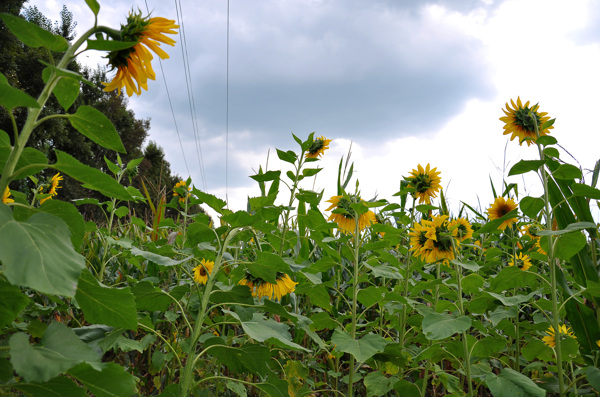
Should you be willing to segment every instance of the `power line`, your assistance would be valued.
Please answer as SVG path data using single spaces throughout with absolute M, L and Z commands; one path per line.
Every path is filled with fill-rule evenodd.
M 186 158 L 185 153 L 182 142 L 175 115 L 171 99 L 167 83 L 166 78 L 162 64 L 162 61 L 159 56 L 159 63 L 161 70 L 165 87 L 172 115 L 175 128 L 178 138 L 182 152 L 183 157 L 186 169 L 189 176 L 190 173 Z M 150 14 L 148 5 L 147 0 L 145 0 L 145 3 L 148 14 Z
M 188 96 L 188 100 L 195 142 L 198 161 L 203 186 L 205 191 L 207 188 L 206 179 L 204 169 L 203 158 L 201 150 L 201 145 L 199 141 L 199 134 L 197 124 L 197 118 L 195 102 L 193 94 L 193 88 L 190 68 L 189 65 L 189 57 L 187 49 L 187 39 L 186 39 L 182 8 L 180 0 L 175 0 L 175 4 L 178 21 L 181 27 L 182 47 L 182 54 L 184 65 L 184 69 L 186 80 L 186 84 Z

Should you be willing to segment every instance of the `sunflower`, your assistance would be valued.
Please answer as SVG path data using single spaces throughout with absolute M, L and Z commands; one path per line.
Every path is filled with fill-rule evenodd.
M 248 273 L 237 283 L 240 285 L 245 285 L 249 287 L 253 296 L 258 298 L 265 297 L 269 300 L 275 298 L 280 301 L 282 297 L 294 291 L 297 284 L 287 274 L 278 272 L 276 278 L 276 283 L 274 284 L 267 282 L 261 278 L 255 277 Z
M 427 164 L 425 169 L 419 164 L 416 170 L 414 168 L 409 177 L 404 178 L 409 182 L 408 187 L 415 190 L 412 194 L 415 199 L 418 198 L 420 204 L 430 204 L 432 198 L 437 197 L 437 193 L 441 188 L 440 182 L 441 182 L 440 172 L 437 172 L 437 168 L 430 169 L 430 164 Z
M 324 154 L 325 150 L 329 149 L 329 143 L 333 140 L 327 139 L 323 136 L 321 136 L 314 140 L 308 150 L 305 156 L 307 158 L 318 158 Z
M 414 252 L 416 256 L 421 256 L 421 252 L 424 248 L 425 244 L 428 239 L 426 235 L 428 231 L 427 222 L 431 223 L 425 219 L 420 223 L 416 223 L 409 234 L 410 238 L 410 246 L 411 246 L 410 250 Z
M 515 266 L 519 268 L 524 271 L 527 271 L 532 265 L 530 258 L 527 254 L 523 255 L 523 253 L 519 253 L 512 258 L 509 263 L 509 266 Z
M 522 229 L 522 233 L 530 237 L 533 243 L 534 243 L 533 248 L 536 248 L 538 252 L 544 255 L 547 255 L 545 251 L 541 248 L 540 244 L 541 236 L 538 235 L 539 231 L 543 230 L 542 226 L 536 223 L 525 225 Z
M 458 243 L 450 230 L 450 225 L 447 215 L 434 216 L 432 220 L 422 220 L 420 224 L 416 224 L 409 234 L 411 247 L 410 250 L 414 251 L 415 255 L 428 263 L 434 263 L 441 259 L 445 261 L 455 259 L 454 250 L 454 245 Z
M 473 233 L 472 227 L 468 220 L 462 218 L 458 218 L 453 220 L 449 223 L 449 227 L 452 231 L 452 235 L 460 242 L 468 239 L 472 237 Z
M 9 187 L 7 186 L 3 194 L 2 198 L 2 202 L 5 204 L 14 203 L 14 199 L 10 198 L 11 195 Z
M 185 202 L 185 201 L 188 196 L 188 192 L 191 191 L 191 187 L 187 186 L 187 182 L 183 180 L 181 180 L 181 181 L 175 184 L 173 191 L 173 196 L 175 197 L 179 197 L 179 202 L 181 203 Z M 186 190 L 187 187 L 187 192 Z
M 326 211 L 334 210 L 339 212 L 334 212 L 329 216 L 328 221 L 333 220 L 341 231 L 346 234 L 355 234 L 356 222 L 358 222 L 358 228 L 359 232 L 377 221 L 374 213 L 369 210 L 363 214 L 357 215 L 356 211 L 352 208 L 351 204 L 363 203 L 365 201 L 354 195 L 342 195 L 338 196 L 334 196 L 329 200 L 325 201 L 332 204 Z
M 41 194 L 45 194 L 50 195 L 40 200 L 40 204 L 42 204 L 48 200 L 50 200 L 55 196 L 57 196 L 57 189 L 60 189 L 59 183 L 63 180 L 63 177 L 59 174 L 61 173 L 57 173 L 51 178 L 50 183 L 49 185 L 39 186 L 41 187 L 37 190 Z M 44 193 L 44 186 L 49 187 L 49 188 L 48 192 Z
M 194 273 L 194 281 L 200 284 L 206 284 L 208 280 L 208 275 L 212 273 L 214 266 L 214 261 L 207 261 L 203 258 L 200 262 L 200 264 L 193 269 Z
M 520 146 L 525 139 L 528 146 L 537 139 L 535 128 L 536 123 L 540 136 L 547 135 L 554 126 L 550 126 L 542 130 L 542 125 L 551 119 L 545 112 L 542 113 L 538 112 L 539 105 L 535 105 L 530 108 L 528 100 L 523 106 L 519 96 L 516 103 L 511 99 L 512 107 L 506 102 L 506 110 L 502 109 L 506 116 L 499 119 L 504 122 L 504 135 L 512 134 L 510 139 L 511 141 L 518 137 Z
M 494 202 L 487 211 L 490 220 L 498 219 L 509 213 L 517 208 L 517 204 L 510 198 L 506 199 L 503 197 L 497 197 Z M 504 221 L 499 227 L 500 230 L 504 230 L 506 227 L 510 227 L 513 223 L 517 222 L 518 218 L 514 217 Z
M 173 46 L 176 42 L 164 34 L 178 34 L 175 30 L 179 27 L 175 21 L 160 17 L 142 17 L 141 12 L 137 14 L 130 13 L 127 19 L 127 25 L 121 27 L 121 40 L 125 42 L 135 42 L 136 44 L 129 48 L 110 52 L 107 56 L 109 63 L 113 70 L 116 69 L 116 74 L 110 83 L 103 83 L 105 86 L 104 91 L 112 91 L 116 89 L 120 95 L 122 87 L 125 87 L 128 96 L 132 96 L 134 92 L 139 96 L 142 89 L 147 90 L 147 79 L 155 80 L 155 75 L 151 63 L 153 56 L 149 50 L 153 51 L 162 59 L 169 58 L 168 54 L 160 48 L 160 42 Z
M 542 339 L 545 343 L 547 345 L 552 348 L 556 347 L 555 332 L 553 326 L 549 327 L 547 331 L 546 331 L 548 335 L 543 337 Z M 562 334 L 567 335 L 571 337 L 576 338 L 576 337 L 567 326 L 563 324 L 562 326 L 559 326 L 558 331 L 559 329 L 559 334 Z

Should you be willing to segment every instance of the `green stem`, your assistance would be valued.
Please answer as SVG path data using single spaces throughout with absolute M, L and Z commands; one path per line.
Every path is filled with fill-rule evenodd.
M 405 259 L 405 271 L 403 283 L 403 296 L 408 299 L 408 294 L 410 274 L 410 262 L 412 255 L 412 251 L 409 249 Z M 399 329 L 400 333 L 399 338 L 399 344 L 402 349 L 404 347 L 406 330 L 407 304 L 404 304 L 402 310 L 401 320 Z M 416 200 L 413 199 L 413 204 L 411 208 L 410 216 L 413 227 L 414 227 L 414 215 Z M 407 245 L 410 246 L 410 237 Z
M 293 203 L 295 197 L 295 193 L 298 187 L 298 180 L 303 163 L 304 159 L 305 151 L 302 151 L 300 157 L 298 158 L 298 162 L 292 188 L 290 191 L 290 198 L 287 209 L 285 213 L 282 231 L 281 241 L 279 251 L 279 255 L 281 256 L 284 247 L 285 241 L 285 236 L 287 232 L 288 228 L 288 224 L 291 211 L 291 207 Z
M 352 312 L 351 335 L 353 340 L 356 340 L 356 331 L 358 296 L 359 261 L 360 239 L 360 232 L 358 219 L 355 219 L 354 243 L 353 258 L 354 271 L 353 278 L 353 294 L 351 308 Z M 348 383 L 348 396 L 351 397 L 354 395 L 353 384 L 354 383 L 355 359 L 351 354 L 350 361 Z

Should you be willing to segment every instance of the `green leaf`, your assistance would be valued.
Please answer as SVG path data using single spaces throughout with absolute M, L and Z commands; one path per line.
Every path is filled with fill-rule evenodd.
M 554 358 L 553 357 L 554 354 L 550 347 L 540 340 L 534 338 L 529 341 L 521 350 L 523 357 L 529 361 L 533 361 L 537 359 L 542 360 Z
M 210 301 L 214 303 L 220 304 L 225 303 L 232 304 L 237 303 L 241 304 L 254 305 L 254 299 L 248 287 L 241 285 L 234 285 L 231 289 L 227 290 L 213 290 L 210 296 Z
M 179 300 L 189 288 L 186 286 L 178 286 L 168 293 L 157 287 L 154 287 L 150 281 L 142 281 L 135 284 L 130 288 L 135 298 L 136 307 L 138 311 L 164 311 L 168 309 L 170 305 Z
M 67 377 L 62 376 L 58 376 L 44 383 L 15 383 L 12 387 L 23 392 L 28 396 L 35 397 L 86 397 L 86 390 L 80 387 Z
M 573 191 L 574 195 L 579 196 L 585 197 L 593 199 L 600 200 L 600 190 L 590 186 L 584 184 L 576 183 L 572 183 L 571 187 Z
M 256 344 L 247 344 L 240 347 L 233 347 L 222 345 L 222 340 L 219 338 L 212 338 L 205 341 L 204 348 L 210 347 L 208 353 L 218 358 L 219 362 L 227 367 L 232 371 L 238 374 L 245 373 L 251 373 L 262 376 L 266 376 L 268 369 L 268 365 L 271 359 L 270 350 L 263 346 Z M 221 342 L 216 346 L 210 341 L 217 340 Z
M 578 168 L 570 164 L 561 164 L 552 174 L 554 178 L 566 180 L 579 179 L 581 178 L 581 170 Z
M 357 295 L 358 301 L 366 307 L 371 307 L 379 302 L 383 303 L 384 294 L 389 290 L 385 287 L 379 287 L 371 286 L 364 289 L 359 290 Z
M 105 352 L 111 349 L 124 352 L 130 352 L 134 350 L 138 351 L 139 353 L 143 353 L 151 345 L 156 342 L 157 338 L 155 334 L 146 334 L 140 341 L 127 338 L 122 335 L 118 335 L 117 339 L 105 339 L 98 344 Z M 123 330 L 119 328 L 119 332 L 123 333 Z M 108 341 L 110 343 L 103 344 L 104 341 Z
M 451 260 L 451 263 L 458 266 L 470 271 L 475 272 L 479 271 L 482 267 L 477 264 L 477 263 L 473 261 L 469 261 L 465 263 L 457 260 Z
M 89 365 L 83 364 L 77 366 L 69 370 L 69 374 L 86 386 L 95 397 L 123 397 L 135 395 L 139 395 L 136 389 L 136 384 L 134 376 L 126 371 L 123 367 L 111 362 L 106 364 L 102 371 L 97 371 Z
M 506 347 L 507 343 L 506 339 L 502 337 L 488 336 L 476 341 L 472 349 L 471 357 L 489 358 Z
M 128 42 L 112 40 L 95 40 L 87 39 L 87 50 L 92 50 L 107 51 L 109 52 L 122 50 L 130 48 L 137 44 L 137 42 Z
M 47 164 L 47 159 L 45 155 L 41 152 L 35 149 L 26 146 L 21 154 L 21 157 L 19 158 L 15 167 L 15 171 L 11 177 L 11 179 L 21 179 L 37 173 L 46 168 Z M 2 167 L 5 165 L 1 163 Z M 23 168 L 28 167 L 25 169 Z
M 64 37 L 52 33 L 40 27 L 34 23 L 28 21 L 23 18 L 15 16 L 10 14 L 0 13 L 0 16 L 13 34 L 26 45 L 33 48 L 37 48 L 43 46 L 53 51 L 60 52 L 65 52 L 68 48 L 68 43 Z
M 509 219 L 518 217 L 518 211 L 516 208 L 500 218 L 490 221 L 484 225 L 478 230 L 473 234 L 479 235 L 492 232 L 498 229 L 499 226 L 505 221 Z
M 543 290 L 537 290 L 527 295 L 514 295 L 509 297 L 491 292 L 487 291 L 483 291 L 483 294 L 488 295 L 500 301 L 504 306 L 510 306 L 519 305 L 532 299 L 535 295 L 540 294 Z
M 75 249 L 79 250 L 83 241 L 83 238 L 85 226 L 85 222 L 81 214 L 74 205 L 69 203 L 58 200 L 47 200 L 39 207 L 39 211 L 59 217 L 67 224 L 71 233 L 71 241 Z
M 95 15 L 97 16 L 99 12 L 100 8 L 100 6 L 96 0 L 85 0 L 86 3 Z
M 30 346 L 29 341 L 29 336 L 20 332 L 12 335 L 9 340 L 11 364 L 17 373 L 27 382 L 45 382 L 80 363 L 86 362 L 98 369 L 102 367 L 100 357 L 89 347 L 77 337 L 73 331 L 62 323 L 53 322 L 47 328 L 39 346 Z
M 564 260 L 568 260 L 576 254 L 587 245 L 587 240 L 585 236 L 580 232 L 576 231 L 571 233 L 563 234 L 559 237 L 555 247 L 555 256 L 560 259 Z
M 80 85 L 78 80 L 73 79 L 64 77 L 59 79 L 53 91 L 58 101 L 65 111 L 66 111 L 72 106 L 76 99 L 79 94 L 80 89 Z
M 496 276 L 497 277 L 490 278 L 490 289 L 496 292 L 500 292 L 516 288 L 524 288 L 533 286 L 537 286 L 537 276 L 534 274 L 528 273 L 517 267 L 513 266 L 507 266 L 500 271 Z
M 278 157 L 283 161 L 293 164 L 295 163 L 297 157 L 296 153 L 290 150 L 290 151 L 285 152 L 281 150 L 277 149 L 276 148 Z
M 445 339 L 457 333 L 461 333 L 467 331 L 471 326 L 471 318 L 464 316 L 455 316 L 450 314 L 431 312 L 423 316 L 422 326 L 423 332 L 426 338 L 430 340 L 440 340 Z
M 547 162 L 543 160 L 521 160 L 512 167 L 509 172 L 508 176 L 518 175 L 532 171 L 536 171 Z
M 54 168 L 68 175 L 81 182 L 85 183 L 85 187 L 99 192 L 108 197 L 115 198 L 121 200 L 131 200 L 132 198 L 128 191 L 114 179 L 99 170 L 83 164 L 70 155 L 59 150 L 55 150 L 57 160 L 53 167 Z
M 357 361 L 361 363 L 366 361 L 377 353 L 383 352 L 385 347 L 389 342 L 379 335 L 372 334 L 368 334 L 356 341 L 349 333 L 336 329 L 332 335 L 331 342 L 336 345 L 336 350 L 351 354 L 355 357 Z
M 126 152 L 120 137 L 111 121 L 101 112 L 90 106 L 83 105 L 78 107 L 76 113 L 68 116 L 71 125 L 81 133 L 103 147 L 122 153 Z
M 544 206 L 544 200 L 540 198 L 536 198 L 527 196 L 520 201 L 519 205 L 523 214 L 527 216 L 532 219 L 536 219 L 539 212 Z
M 598 391 L 600 390 L 600 369 L 594 366 L 589 366 L 585 368 L 585 370 L 587 379 L 591 386 Z
M 378 277 L 382 277 L 392 279 L 402 280 L 403 278 L 402 274 L 399 273 L 398 269 L 391 266 L 385 264 L 376 266 L 372 266 L 368 264 L 364 265 L 371 270 L 373 276 Z
M 331 298 L 329 294 L 327 289 L 322 285 L 310 285 L 310 283 L 302 283 L 296 286 L 295 293 L 299 295 L 306 295 L 314 305 L 318 306 L 326 310 L 331 311 Z
M 19 287 L 11 285 L 0 277 L 0 295 L 3 299 L 0 299 L 0 329 L 11 323 L 28 304 L 30 300 L 21 290 Z
M 546 156 L 551 157 L 557 159 L 560 157 L 560 153 L 559 152 L 556 148 L 552 147 L 548 147 L 543 150 L 543 152 Z
M 498 376 L 491 372 L 490 372 L 485 375 L 485 381 L 491 392 L 494 397 L 544 397 L 546 394 L 545 390 L 536 385 L 531 379 L 524 375 L 509 368 L 504 368 Z
M 276 277 L 278 272 L 286 273 L 290 273 L 290 269 L 288 264 L 284 262 L 280 256 L 271 253 L 263 252 L 258 252 L 257 259 L 256 261 L 246 265 L 246 267 L 253 276 L 260 278 L 272 284 L 276 284 Z
M 138 323 L 134 296 L 131 292 L 129 287 L 125 288 L 111 288 L 103 286 L 96 280 L 88 270 L 81 272 L 77 292 L 75 296 L 84 314 L 86 320 L 93 324 L 104 324 L 118 328 L 123 328 L 129 330 L 136 330 Z
M 544 146 L 553 145 L 557 143 L 557 139 L 549 135 L 544 135 L 537 138 L 536 143 L 541 145 Z M 549 125 L 552 125 L 554 122 L 554 118 L 553 120 L 548 121 L 553 123 Z
M 180 260 L 176 260 L 157 254 L 151 252 L 143 251 L 134 247 L 130 250 L 133 256 L 139 256 L 147 260 L 155 263 L 160 266 L 169 267 L 175 266 L 186 262 L 190 260 L 192 256 L 190 256 Z
M 390 391 L 394 389 L 394 385 L 400 380 L 396 376 L 388 377 L 380 371 L 373 371 L 368 374 L 364 379 L 364 383 L 367 391 L 367 396 L 384 396 Z
M 85 266 L 85 258 L 74 251 L 69 235 L 69 230 L 63 221 L 59 218 L 50 214 L 40 213 L 34 215 L 25 222 L 18 222 L 13 219 L 10 209 L 4 205 L 0 205 L 0 260 L 3 264 L 5 276 L 11 284 L 32 288 L 46 294 L 70 296 L 74 296 L 80 272 Z
M 415 384 L 405 380 L 399 380 L 394 386 L 394 390 L 397 391 L 399 396 L 406 397 L 420 397 L 421 395 L 419 389 Z
M 302 171 L 302 175 L 305 177 L 309 177 L 313 176 L 317 174 L 324 169 L 320 168 L 316 168 L 318 169 L 303 169 Z
M 479 288 L 483 287 L 485 280 L 482 276 L 478 275 L 479 274 L 472 273 L 462 279 L 462 286 L 464 293 L 470 294 L 474 294 L 479 292 Z
M 5 107 L 9 111 L 17 107 L 21 107 L 38 108 L 40 107 L 37 101 L 26 93 L 20 90 L 9 85 L 8 81 L 4 74 L 0 73 L 0 105 Z M 7 14 L 0 14 L 1 15 L 5 15 Z

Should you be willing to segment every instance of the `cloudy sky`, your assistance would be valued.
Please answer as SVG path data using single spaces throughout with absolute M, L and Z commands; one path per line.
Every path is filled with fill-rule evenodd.
M 275 148 L 297 150 L 291 132 L 304 139 L 311 131 L 334 140 L 320 164 L 325 170 L 303 187 L 324 191 L 327 197 L 334 195 L 339 161 L 352 147 L 352 157 L 363 198 L 385 198 L 392 201 L 400 180 L 419 164 L 429 163 L 440 171 L 445 192 L 455 211 L 463 200 L 473 206 L 486 208 L 493 200 L 490 177 L 498 190 L 510 167 L 522 158 L 535 160 L 538 150 L 511 142 L 502 134 L 501 109 L 512 97 L 540 104 L 540 110 L 557 119 L 552 133 L 585 170 L 592 169 L 600 156 L 597 122 L 591 116 L 600 111 L 600 2 L 577 0 L 437 0 L 229 0 L 229 74 L 227 70 L 227 0 L 146 0 L 153 15 L 174 19 L 184 28 L 175 47 L 164 46 L 172 57 L 156 67 L 157 78 L 141 96 L 131 98 L 129 104 L 139 118 L 151 118 L 150 138 L 163 147 L 173 170 L 184 178 L 191 174 L 195 186 L 228 200 L 232 209 L 244 209 L 246 197 L 259 194 L 256 183 L 247 177 L 259 168 L 282 169 L 283 165 L 276 159 Z M 29 0 L 51 19 L 56 20 L 64 3 L 74 15 L 79 34 L 92 25 L 94 17 L 83 0 Z M 147 10 L 145 0 L 100 0 L 99 23 L 117 28 L 131 9 Z M 512 176 L 505 181 L 520 183 L 520 194 L 540 194 L 540 181 Z M 98 53 L 84 53 L 79 60 L 92 65 L 104 64 Z M 192 95 L 188 95 L 184 54 L 188 58 Z M 229 79 L 229 104 L 227 120 L 227 75 Z M 563 159 L 573 162 L 566 152 Z

